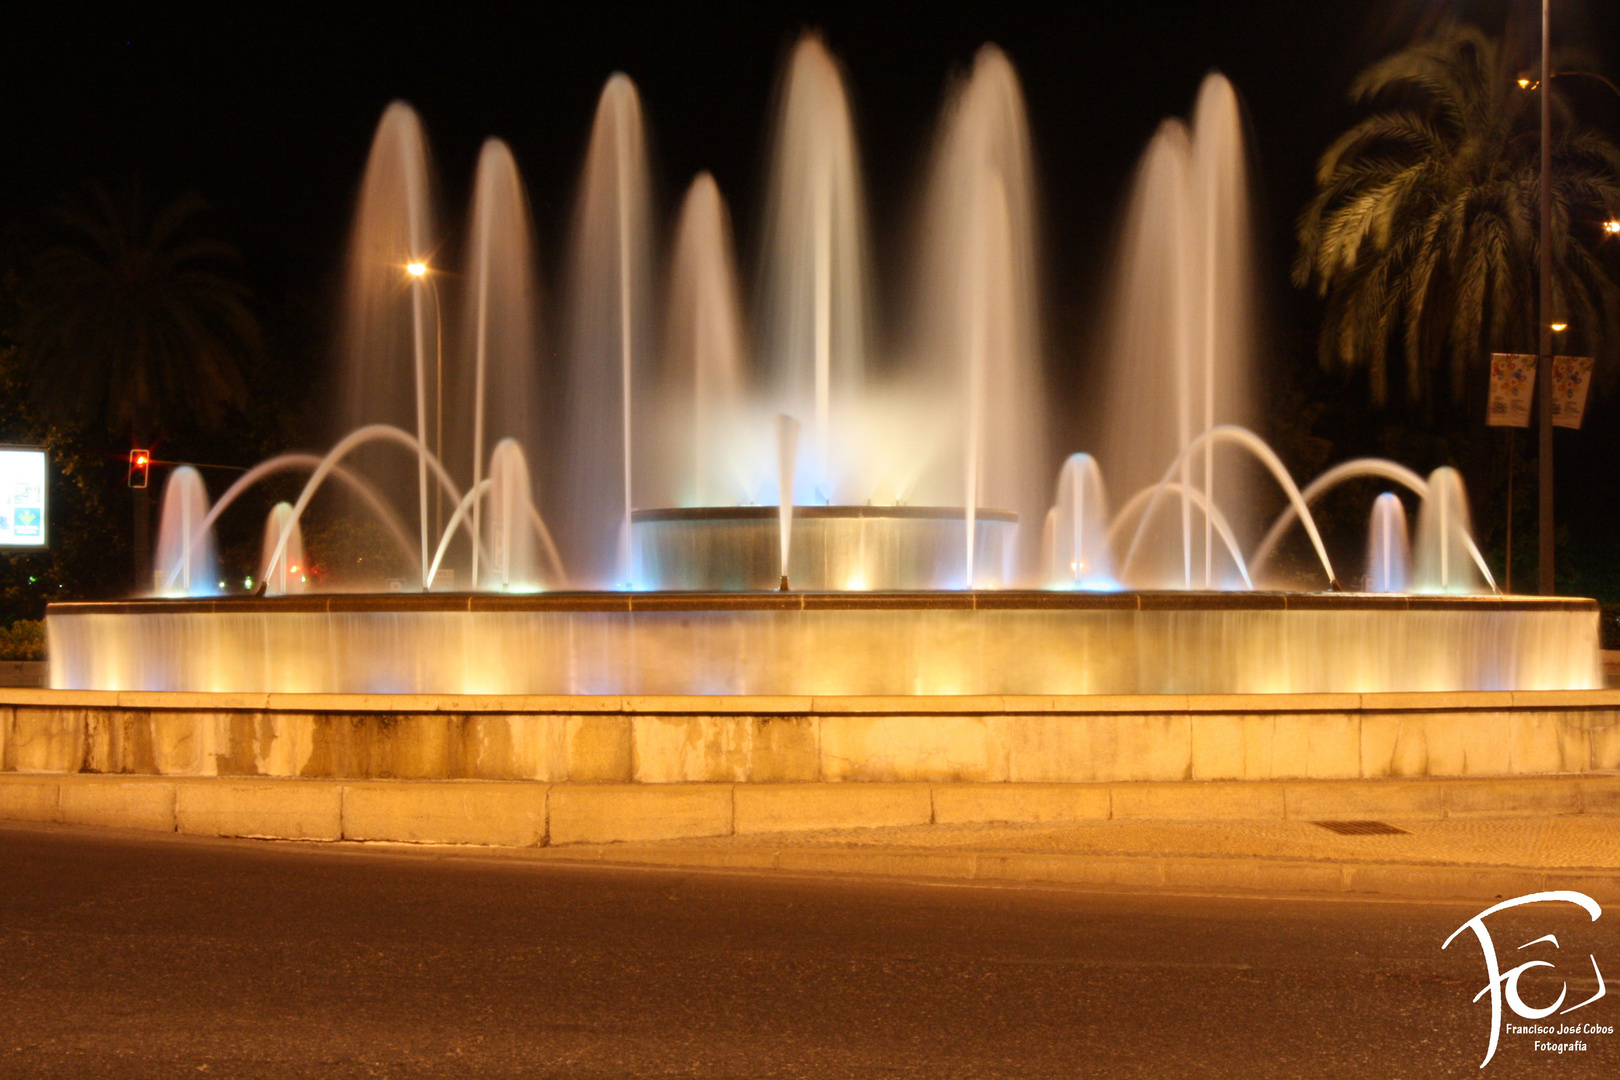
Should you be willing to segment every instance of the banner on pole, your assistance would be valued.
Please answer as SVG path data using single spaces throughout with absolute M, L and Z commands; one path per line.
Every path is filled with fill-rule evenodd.
M 1535 381 L 1537 356 L 1529 354 L 1492 353 L 1491 358 L 1489 403 L 1487 422 L 1489 426 L 1529 427 L 1530 414 Z
M 1553 363 L 1552 422 L 1555 426 L 1574 429 L 1581 428 L 1593 367 L 1593 357 L 1556 356 Z

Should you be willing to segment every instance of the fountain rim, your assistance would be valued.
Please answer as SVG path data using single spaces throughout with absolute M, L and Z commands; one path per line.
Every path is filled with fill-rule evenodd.
M 1412 611 L 1485 611 L 1597 613 L 1600 607 L 1594 599 L 1530 596 L 1257 592 L 1145 591 L 1099 592 L 1009 589 L 995 590 L 842 591 L 838 592 L 580 591 L 528 593 L 337 593 L 275 597 L 168 598 L 60 602 L 47 605 L 48 616 L 252 614 L 479 613 L 524 613 L 599 612 L 606 613 L 939 610 L 970 611 L 1294 611 L 1301 612 Z
M 961 507 L 894 505 L 792 505 L 793 519 L 918 519 L 963 522 L 967 511 Z M 776 505 L 728 506 L 654 508 L 634 510 L 631 515 L 632 524 L 698 521 L 777 521 L 782 509 Z M 1018 515 L 1011 511 L 981 508 L 974 511 L 975 520 L 1017 523 Z

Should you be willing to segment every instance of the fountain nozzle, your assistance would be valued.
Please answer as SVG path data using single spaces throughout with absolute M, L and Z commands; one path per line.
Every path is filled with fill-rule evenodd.
M 788 576 L 784 574 L 781 577 L 778 591 L 785 592 L 790 591 L 789 581 Z

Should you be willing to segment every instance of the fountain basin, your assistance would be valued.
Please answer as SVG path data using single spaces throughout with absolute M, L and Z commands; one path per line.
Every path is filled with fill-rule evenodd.
M 388 594 L 56 604 L 46 612 L 51 686 L 60 689 L 224 692 L 602 695 L 1037 695 L 1380 692 L 1598 689 L 1601 685 L 1598 606 L 1584 599 L 1235 593 L 1073 593 L 1008 591 L 837 593 L 555 593 L 524 596 Z
M 959 588 L 966 583 L 966 515 L 962 508 L 913 506 L 797 506 L 793 508 L 788 576 L 795 590 L 918 590 Z M 637 583 L 647 589 L 711 591 L 766 590 L 777 588 L 781 575 L 779 508 L 754 506 L 640 510 L 631 515 Z M 1006 584 L 1018 516 L 1005 511 L 980 509 L 975 514 L 974 586 L 992 589 Z

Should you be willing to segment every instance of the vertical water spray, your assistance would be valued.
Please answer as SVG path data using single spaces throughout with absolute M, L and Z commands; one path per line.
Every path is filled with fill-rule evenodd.
M 1202 301 L 1203 311 L 1203 363 L 1200 382 L 1203 402 L 1202 431 L 1211 431 L 1215 426 L 1214 393 L 1217 344 L 1217 307 L 1218 263 L 1220 174 L 1210 160 L 1208 148 L 1214 140 L 1202 137 L 1194 143 L 1194 175 L 1199 186 L 1194 193 L 1203 223 Z M 1204 513 L 1202 588 L 1211 589 L 1213 569 L 1212 514 Z M 1206 507 L 1214 503 L 1214 446 L 1211 442 L 1202 452 L 1203 476 L 1202 490 Z M 1200 94 L 1198 113 L 1204 112 L 1204 102 L 1210 95 L 1211 83 L 1207 81 Z M 1195 119 L 1195 129 L 1204 134 L 1200 126 L 1201 116 Z
M 473 447 L 473 534 L 479 536 L 482 520 L 482 498 L 478 495 L 482 482 L 488 333 L 489 249 L 491 226 L 487 216 L 479 213 L 481 207 L 475 204 L 473 216 L 473 271 L 471 278 L 475 292 L 474 317 L 475 353 Z M 479 543 L 473 543 L 471 557 L 471 579 L 475 586 L 479 580 Z M 474 176 L 475 203 L 481 203 L 478 194 L 483 190 L 482 176 Z
M 796 456 L 801 424 L 796 420 L 784 414 L 776 416 L 779 499 L 779 513 L 778 517 L 781 566 L 781 589 L 786 590 L 788 586 L 793 514 L 793 481 L 796 469 Z
M 448 463 L 457 470 L 470 469 L 475 489 L 484 477 L 486 445 L 509 437 L 530 448 L 539 447 L 545 430 L 541 419 L 539 323 L 539 287 L 535 264 L 534 234 L 526 193 L 510 148 L 499 139 L 489 139 L 482 148 L 475 175 L 469 221 L 465 308 L 471 314 L 466 340 L 473 358 L 470 388 L 458 382 L 454 398 L 457 416 L 472 415 L 472 444 Z M 481 535 L 483 503 L 480 499 L 472 504 L 472 534 Z M 481 581 L 478 545 L 472 545 L 472 582 Z
M 406 503 L 409 491 L 417 501 L 421 546 L 428 551 L 427 502 L 428 405 L 426 384 L 427 300 L 423 290 L 437 287 L 406 269 L 413 263 L 425 268 L 434 248 L 429 154 L 419 119 L 408 104 L 395 101 L 385 110 L 374 137 L 361 186 L 350 246 L 342 349 L 346 411 L 344 431 L 375 423 L 386 423 L 417 432 L 415 485 L 407 479 L 397 455 L 368 455 L 360 464 L 369 475 L 376 476 L 391 502 Z
M 1407 591 L 1410 578 L 1410 548 L 1404 506 L 1396 495 L 1387 492 L 1377 496 L 1370 516 L 1367 549 L 1367 591 L 1377 593 L 1398 593 Z
M 741 503 L 746 499 L 746 487 L 737 479 L 744 466 L 736 460 L 744 451 L 735 444 L 744 391 L 744 340 L 729 215 L 713 176 L 705 172 L 695 177 L 685 196 L 675 232 L 664 353 L 664 399 L 671 413 L 663 441 L 668 452 L 658 475 L 643 480 L 643 489 L 656 482 L 656 495 L 664 504 L 704 506 Z
M 631 181 L 629 157 L 630 131 L 624 115 L 623 95 L 619 95 L 620 117 L 614 126 L 617 227 L 619 316 L 623 485 L 623 515 L 619 531 L 619 565 L 628 571 L 633 503 L 633 458 L 632 454 L 633 410 L 633 375 L 632 305 L 635 299 L 632 284 L 632 259 L 630 243 L 631 213 L 627 197 Z
M 1038 523 L 1047 505 L 1042 475 L 1048 475 L 1037 302 L 1034 181 L 1025 108 L 1016 72 L 1001 50 L 988 45 L 979 52 L 969 76 L 951 88 L 942 117 L 926 201 L 919 296 L 918 376 L 924 388 L 947 387 L 942 409 L 959 418 L 962 439 L 956 485 L 965 506 L 966 585 L 971 588 L 981 570 L 977 550 L 979 507 L 1015 510 L 1021 522 L 1013 575 L 1029 582 L 1040 576 Z
M 1202 368 L 1199 383 L 1203 409 L 1203 431 L 1211 430 L 1219 423 L 1247 423 L 1254 344 L 1250 324 L 1254 307 L 1246 152 L 1241 108 L 1234 86 L 1223 76 L 1213 73 L 1202 81 L 1194 111 L 1191 149 L 1192 217 L 1202 225 Z M 1247 500 L 1217 497 L 1214 442 L 1203 452 L 1203 492 L 1206 502 L 1244 506 Z M 1211 516 L 1204 515 L 1203 557 L 1204 561 L 1203 588 L 1215 588 Z M 1227 476 L 1224 485 L 1231 492 L 1242 491 L 1239 477 Z
M 1116 490 L 1137 491 L 1155 482 L 1157 472 L 1202 432 L 1224 424 L 1247 424 L 1251 410 L 1253 290 L 1248 194 L 1241 108 L 1230 82 L 1214 73 L 1202 83 L 1191 126 L 1172 119 L 1161 125 L 1143 154 L 1126 214 L 1110 333 L 1105 352 L 1108 375 L 1101 422 L 1104 456 L 1117 469 Z M 1232 507 L 1233 525 L 1240 536 L 1253 532 L 1249 472 L 1222 466 L 1214 443 L 1196 458 L 1183 459 L 1179 483 L 1180 537 L 1157 527 L 1131 582 L 1139 586 L 1230 587 L 1232 569 L 1220 566 L 1212 519 L 1204 514 L 1202 541 L 1195 543 L 1192 524 L 1195 463 L 1201 473 L 1196 487 L 1203 503 Z M 1203 572 L 1194 575 L 1195 553 Z
M 568 365 L 567 423 L 559 456 L 560 484 L 552 518 L 560 523 L 564 558 L 576 578 L 598 585 L 623 587 L 630 576 L 630 516 L 634 504 L 635 386 L 650 312 L 649 185 L 642 110 L 635 86 L 627 76 L 616 73 L 606 84 L 598 103 L 581 183 L 573 245 L 569 307 L 571 320 Z
M 851 497 L 839 489 L 849 464 L 834 457 L 846 445 L 844 407 L 862 384 L 867 347 L 866 227 L 856 144 L 842 73 L 818 34 L 809 33 L 800 40 L 791 57 L 779 95 L 766 216 L 763 326 L 766 350 L 783 407 L 812 418 L 814 483 L 826 502 Z
M 1105 590 L 1116 588 L 1113 557 L 1108 538 L 1110 526 L 1108 503 L 1100 468 L 1090 454 L 1076 453 L 1067 458 L 1059 475 L 1055 504 L 1051 512 L 1053 521 L 1049 563 L 1046 570 L 1048 583 L 1065 588 Z
M 1413 591 L 1425 593 L 1471 593 L 1487 591 L 1491 586 L 1472 539 L 1469 505 L 1461 475 L 1453 468 L 1444 465 L 1431 473 L 1428 479 L 1428 491 L 1422 501 L 1417 524 L 1412 577 Z
M 1188 446 L 1197 433 L 1192 422 L 1193 396 L 1192 375 L 1195 336 L 1193 304 L 1195 265 L 1190 233 L 1192 208 L 1185 193 L 1191 186 L 1191 131 L 1179 119 L 1164 120 L 1148 152 L 1150 166 L 1156 156 L 1165 175 L 1160 182 L 1164 188 L 1143 192 L 1165 220 L 1161 226 L 1170 232 L 1162 241 L 1167 247 L 1166 281 L 1174 336 L 1172 358 L 1175 367 L 1177 448 Z M 1192 490 L 1189 457 L 1180 466 L 1180 487 L 1182 588 L 1192 589 Z
M 522 447 L 513 438 L 502 438 L 492 452 L 489 468 L 489 485 L 483 499 L 489 505 L 481 521 L 483 545 L 489 556 L 489 563 L 479 584 L 484 588 L 501 591 L 533 591 L 542 586 L 545 576 L 541 569 L 542 543 L 532 496 L 533 488 L 530 473 Z
M 1057 551 L 1058 507 L 1054 505 L 1047 510 L 1042 527 L 1040 554 L 1040 563 L 1045 573 L 1045 582 L 1048 587 L 1059 587 L 1063 585 L 1064 579 L 1060 569 L 1061 565 Z
M 216 592 L 214 543 L 212 530 L 201 527 L 208 515 L 209 501 L 205 485 L 198 471 L 190 466 L 180 466 L 171 472 L 164 486 L 154 578 L 155 591 L 160 595 L 175 596 L 211 595 Z
M 980 470 L 984 440 L 984 398 L 989 345 L 989 264 L 1005 235 L 1005 193 L 996 174 L 984 168 L 975 179 L 977 185 L 970 198 L 972 214 L 967 255 L 968 267 L 981 269 L 963 274 L 961 301 L 967 314 L 967 335 L 963 393 L 967 408 L 963 499 L 964 515 L 964 589 L 975 587 L 975 538 L 981 486 Z
M 814 337 L 815 423 L 819 471 L 825 478 L 830 444 L 831 400 L 832 268 L 832 175 L 830 155 L 822 154 L 811 161 L 809 183 L 812 190 L 812 210 L 814 278 L 814 321 L 812 330 Z

